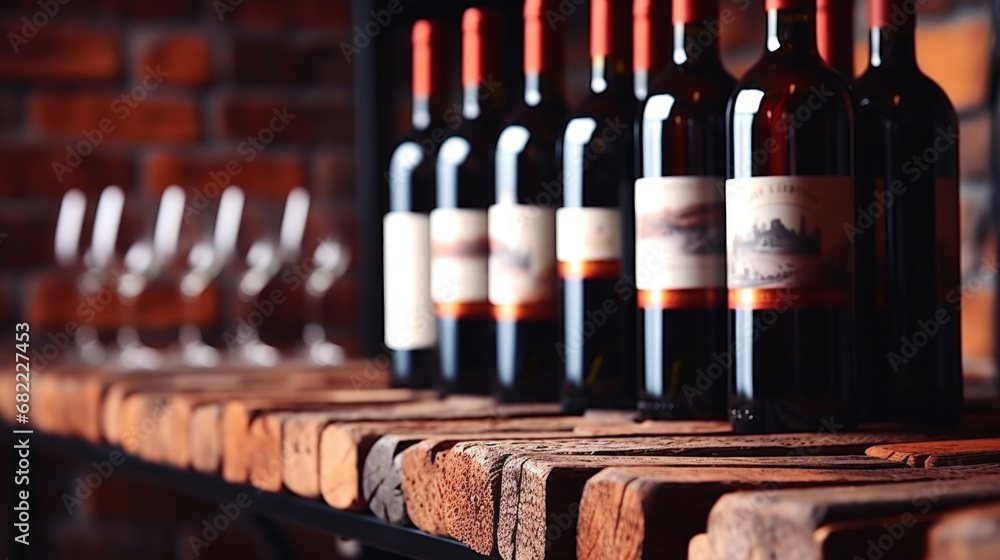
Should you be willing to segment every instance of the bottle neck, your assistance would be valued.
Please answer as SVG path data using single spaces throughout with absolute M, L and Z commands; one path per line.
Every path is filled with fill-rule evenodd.
M 448 106 L 446 96 L 434 93 L 430 95 L 419 95 L 414 97 L 413 102 L 413 106 L 412 123 L 415 130 L 420 131 L 428 130 L 433 124 L 443 122 Z
M 622 57 L 607 55 L 591 57 L 591 91 L 596 94 L 608 93 L 613 94 L 630 91 L 632 87 L 628 62 Z
M 878 27 L 870 29 L 870 67 L 880 67 L 884 65 L 891 65 L 897 67 L 917 67 L 915 51 L 915 37 L 914 26 L 912 22 L 896 27 Z
M 794 54 L 804 56 L 819 56 L 816 37 L 816 9 L 794 8 L 792 9 L 776 9 L 767 11 L 767 51 L 772 52 L 780 52 L 786 54 Z
M 525 86 L 524 99 L 526 104 L 530 106 L 536 106 L 559 98 L 562 94 L 562 75 L 554 71 L 546 71 L 542 71 L 525 73 Z
M 673 33 L 674 39 L 673 60 L 679 70 L 683 72 L 689 69 L 710 68 L 721 66 L 720 50 L 717 36 L 702 22 L 689 22 L 687 23 L 675 23 Z M 707 45 L 703 45 L 706 37 L 710 37 L 711 41 Z
M 481 76 L 477 84 L 468 83 L 463 88 L 463 118 L 467 120 L 476 120 L 480 118 L 498 118 L 503 111 L 503 102 L 502 89 L 504 84 L 498 75 L 491 72 Z

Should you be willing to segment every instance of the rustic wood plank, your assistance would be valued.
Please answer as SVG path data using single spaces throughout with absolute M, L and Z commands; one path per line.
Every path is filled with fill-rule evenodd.
M 868 455 L 901 462 L 914 467 L 929 467 L 1000 463 L 1000 438 L 935 441 L 912 443 L 903 443 L 875 446 L 865 451 Z
M 505 417 L 529 415 L 555 415 L 561 411 L 557 403 L 498 404 L 491 398 L 468 396 L 454 396 L 438 401 L 408 403 L 357 411 L 350 416 L 334 413 L 309 413 L 293 416 L 285 422 L 282 436 L 286 442 L 282 448 L 286 450 L 283 466 L 283 482 L 285 487 L 301 496 L 313 498 L 321 497 L 320 472 L 320 437 L 326 426 L 337 423 L 363 421 L 472 419 L 476 418 L 491 419 L 498 422 Z
M 710 548 L 707 534 L 703 533 L 699 533 L 690 540 L 688 545 L 687 560 L 711 560 Z
M 85 437 L 95 441 L 103 439 L 111 443 L 119 443 L 122 429 L 116 424 L 121 412 L 121 404 L 129 395 L 139 392 L 192 392 L 218 390 L 235 390 L 248 387 L 271 387 L 282 390 L 299 389 L 358 389 L 359 384 L 370 389 L 386 388 L 389 384 L 388 372 L 361 362 L 349 362 L 333 368 L 309 369 L 297 368 L 294 363 L 272 368 L 200 371 L 196 370 L 137 372 L 104 372 L 82 378 L 80 394 L 86 397 L 81 410 L 95 410 L 94 417 L 80 420 L 81 424 L 89 428 Z M 76 406 L 76 401 L 69 402 Z
M 431 440 L 435 443 L 445 441 L 452 445 L 468 435 L 456 433 L 425 433 L 408 434 L 392 433 L 382 436 L 373 443 L 366 456 L 363 471 L 363 491 L 370 510 L 382 520 L 396 524 L 411 524 L 407 511 L 406 494 L 403 484 L 403 453 L 410 448 Z M 562 437 L 569 434 L 564 430 L 547 432 L 526 432 L 516 431 L 476 433 L 476 439 L 505 440 L 552 439 Z M 423 497 L 431 494 L 436 487 L 436 483 L 433 487 L 421 485 L 421 487 L 412 489 L 411 493 L 420 492 L 422 497 L 418 499 L 421 504 L 430 499 Z M 440 494 L 435 494 L 434 502 L 440 501 Z
M 207 402 L 196 405 L 192 413 L 188 438 L 191 450 L 191 467 L 202 472 L 218 473 L 222 467 L 225 439 L 235 438 L 233 445 L 245 450 L 246 435 L 249 428 L 249 418 L 263 411 L 292 408 L 304 410 L 327 408 L 331 405 L 358 406 L 373 404 L 416 401 L 434 398 L 434 392 L 403 389 L 335 389 L 310 391 L 271 391 L 267 395 L 229 398 L 222 402 Z M 227 421 L 225 410 L 228 406 L 238 410 L 230 411 Z M 246 481 L 246 473 L 241 479 L 230 481 L 241 483 Z
M 823 525 L 813 532 L 813 540 L 817 543 L 821 553 L 821 557 L 827 560 L 835 560 L 843 558 L 879 558 L 879 560 L 904 560 L 924 557 L 926 535 L 934 516 L 916 515 L 908 512 L 901 515 L 869 519 L 846 520 Z
M 327 425 L 323 430 L 320 440 L 320 491 L 328 505 L 342 509 L 363 509 L 368 506 L 368 495 L 374 496 L 385 478 L 378 478 L 378 472 L 387 474 L 393 457 L 382 463 L 373 462 L 371 471 L 365 472 L 370 451 L 380 437 L 389 433 L 401 436 L 410 435 L 418 440 L 448 434 L 452 437 L 473 436 L 478 438 L 490 433 L 504 439 L 509 433 L 514 437 L 556 437 L 570 434 L 573 427 L 582 422 L 579 416 L 506 417 L 466 418 L 446 420 L 412 420 L 341 423 Z
M 901 441 L 927 438 L 916 434 L 854 433 L 836 434 L 806 434 L 753 435 L 737 437 L 717 436 L 645 436 L 608 439 L 571 439 L 520 443 L 498 442 L 471 442 L 458 444 L 438 458 L 444 480 L 439 486 L 444 492 L 444 504 L 439 510 L 445 513 L 444 526 L 447 534 L 486 554 L 495 549 L 494 529 L 497 525 L 501 496 L 501 475 L 504 463 L 512 456 L 539 454 L 578 455 L 646 455 L 759 456 L 860 455 L 874 442 Z M 433 528 L 439 521 L 421 519 Z M 407 496 L 408 510 L 411 499 Z
M 861 517 L 938 513 L 962 506 L 1000 500 L 1000 468 L 989 466 L 876 471 L 893 475 L 923 476 L 936 482 L 913 482 L 894 484 L 745 492 L 727 495 L 719 499 L 709 515 L 708 530 L 712 556 L 722 558 L 739 557 L 757 557 L 817 559 L 823 557 L 819 544 L 813 540 L 813 533 L 824 524 Z
M 733 433 L 730 423 L 725 421 L 700 421 L 681 420 L 673 421 L 647 420 L 642 422 L 604 423 L 593 422 L 579 425 L 574 431 L 576 435 L 597 437 L 602 436 L 653 435 L 700 434 L 704 435 Z
M 503 559 L 548 558 L 572 557 L 576 549 L 576 523 L 586 481 L 605 468 L 620 467 L 708 468 L 757 469 L 858 470 L 866 472 L 875 469 L 906 469 L 903 465 L 861 455 L 854 456 L 766 457 L 628 456 L 587 456 L 517 455 L 511 457 L 503 466 L 500 510 L 496 533 L 498 551 Z M 686 540 L 676 543 L 680 551 Z
M 991 504 L 964 508 L 946 514 L 929 530 L 927 560 L 995 560 L 1000 557 L 1000 502 Z

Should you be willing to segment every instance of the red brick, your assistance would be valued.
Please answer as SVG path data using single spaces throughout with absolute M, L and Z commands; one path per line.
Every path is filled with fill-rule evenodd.
M 218 183 L 241 185 L 249 197 L 258 197 L 273 200 L 283 200 L 285 195 L 294 187 L 307 184 L 307 173 L 305 164 L 297 154 L 277 151 L 266 147 L 265 151 L 256 152 L 252 160 L 248 161 L 250 153 L 236 151 L 216 154 L 159 152 L 148 155 L 143 164 L 146 179 L 145 192 L 156 196 L 169 185 L 176 184 L 192 190 L 196 189 L 204 195 L 217 198 L 219 191 Z
M 203 86 L 211 82 L 213 75 L 211 48 L 204 34 L 193 32 L 177 32 L 154 38 L 149 44 L 144 45 L 143 54 L 139 57 L 135 72 L 139 76 L 145 75 L 147 67 L 159 67 L 169 74 L 164 81 L 171 84 Z
M 351 151 L 345 150 L 321 150 L 315 156 L 313 166 L 313 191 L 320 195 L 342 198 L 353 197 L 355 192 L 356 182 L 355 154 Z
M 49 265 L 53 260 L 53 243 L 57 211 L 55 204 L 47 204 L 42 206 L 21 204 L 7 201 L 0 210 L 0 237 L 0 262 L 6 268 L 28 268 Z
M 345 1 L 311 0 L 221 0 L 213 1 L 211 8 L 222 21 L 233 21 L 263 27 L 336 27 L 347 28 L 350 18 L 351 4 Z
M 248 84 L 292 84 L 313 85 L 317 84 L 346 85 L 352 81 L 352 69 L 342 53 L 339 44 L 342 39 L 348 40 L 346 34 L 341 38 L 327 38 L 292 41 L 255 37 L 238 37 L 233 47 L 233 73 L 237 82 Z
M 0 77 L 13 81 L 29 82 L 41 80 L 52 81 L 109 81 L 118 78 L 120 70 L 118 36 L 113 30 L 88 26 L 52 23 L 38 30 L 36 34 L 25 43 L 18 43 L 16 50 L 4 49 L 0 61 Z M 24 24 L 21 20 L 9 19 L 0 23 L 0 34 L 7 39 L 11 32 L 22 37 Z
M 27 279 L 24 300 L 24 317 L 36 328 L 43 331 L 65 331 L 69 323 L 88 324 L 101 332 L 113 332 L 120 324 L 125 313 L 117 294 L 106 287 L 86 299 L 81 299 L 76 287 L 74 276 L 66 271 L 57 270 L 35 274 Z M 176 282 L 158 279 L 149 284 L 139 297 L 134 314 L 138 328 L 142 331 L 160 331 L 179 327 L 182 323 L 189 322 L 203 327 L 213 324 L 219 305 L 219 286 L 212 283 L 202 296 L 199 305 L 192 307 L 183 302 Z
M 94 136 L 116 141 L 150 140 L 155 141 L 193 141 L 201 138 L 201 127 L 198 110 L 192 99 L 175 95 L 162 95 L 149 92 L 139 84 L 131 90 L 113 93 L 77 92 L 37 92 L 30 100 L 30 122 L 34 130 L 44 135 L 84 141 L 84 132 L 100 128 L 108 133 Z
M 763 48 L 766 34 L 765 13 L 760 2 L 754 2 L 746 3 L 742 1 L 723 1 L 720 5 L 720 20 L 719 43 L 721 48 L 726 50 L 745 47 L 758 49 Z M 740 10 L 744 6 L 749 6 L 744 10 Z M 728 9 L 729 13 L 722 11 Z
M 128 188 L 133 182 L 130 161 L 121 152 L 99 149 L 89 156 L 80 158 L 79 163 L 74 167 L 69 164 L 76 163 L 68 154 L 66 145 L 51 144 L 44 145 L 0 144 L 0 195 L 30 198 L 59 198 L 68 189 L 77 188 L 94 197 L 104 186 L 115 184 Z
M 301 101 L 283 98 L 237 97 L 224 100 L 219 115 L 219 129 L 224 135 L 234 138 L 244 139 L 249 136 L 261 137 L 261 131 L 265 130 L 263 139 L 270 137 L 266 130 L 273 125 L 273 132 L 279 127 L 285 127 L 273 136 L 279 141 L 313 142 L 318 141 L 352 141 L 354 133 L 353 126 L 353 108 L 347 95 L 323 94 L 312 100 Z M 277 117 L 287 113 L 287 124 Z
M 60 4 L 58 14 L 67 13 L 110 16 L 115 17 L 132 17 L 140 19 L 171 19 L 192 16 L 197 13 L 197 0 L 171 0 L 167 2 L 160 2 L 125 0 L 57 0 Z M 12 5 L 25 14 L 31 14 L 40 10 L 39 0 L 9 0 Z

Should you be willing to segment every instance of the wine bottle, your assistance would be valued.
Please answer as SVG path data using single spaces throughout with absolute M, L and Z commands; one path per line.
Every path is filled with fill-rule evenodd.
M 635 292 L 633 278 L 625 278 L 623 271 L 634 271 L 634 173 L 632 125 L 635 99 L 632 94 L 631 63 L 630 7 L 626 1 L 592 0 L 590 14 L 591 92 L 565 126 L 561 148 L 563 191 L 563 205 L 556 213 L 557 253 L 563 298 L 563 325 L 558 350 L 564 366 L 563 404 L 567 412 L 577 412 L 589 407 L 633 407 L 635 403 Z
M 915 17 L 902 0 L 873 0 L 869 5 L 871 57 L 869 67 L 856 82 L 858 147 L 858 210 L 855 238 L 869 260 L 862 264 L 876 273 L 867 280 L 868 292 L 874 294 L 876 313 L 860 333 L 875 344 L 864 372 L 870 380 L 865 386 L 865 410 L 876 414 L 887 409 L 893 420 L 944 425 L 956 422 L 961 414 L 962 384 L 960 318 L 961 293 L 959 268 L 958 185 L 959 173 L 958 120 L 946 93 L 918 69 L 915 53 Z
M 443 140 L 437 158 L 436 167 L 437 207 L 430 213 L 431 251 L 431 293 L 437 319 L 439 389 L 444 393 L 490 394 L 493 385 L 495 340 L 487 289 L 488 238 L 487 210 L 493 200 L 493 170 L 492 149 L 497 136 L 503 103 L 503 78 L 499 59 L 502 21 L 495 12 L 470 7 L 463 15 L 462 83 L 463 87 L 462 119 L 452 134 Z
M 563 94 L 561 26 L 550 27 L 545 19 L 546 12 L 558 9 L 558 0 L 526 0 L 524 5 L 525 45 L 524 67 L 525 83 L 524 100 L 506 121 L 496 146 L 495 173 L 495 204 L 489 208 L 489 297 L 496 325 L 496 345 L 497 397 L 504 401 L 556 401 L 559 397 L 559 370 L 556 349 L 558 333 L 558 286 L 556 252 L 555 212 L 562 199 L 556 148 L 566 110 Z
M 412 35 L 413 49 L 413 133 L 394 149 L 386 176 L 389 186 L 389 211 L 383 220 L 385 292 L 385 345 L 392 359 L 391 375 L 394 385 L 400 387 L 427 388 L 435 384 L 435 348 L 437 333 L 430 291 L 430 212 L 434 206 L 434 176 L 433 161 L 438 148 L 434 137 L 442 135 L 447 104 L 447 44 L 444 27 L 439 23 L 421 19 L 414 24 Z
M 645 100 L 649 91 L 649 85 L 660 78 L 672 65 L 672 53 L 674 48 L 671 18 L 671 0 L 635 0 L 633 7 L 633 77 L 635 97 L 641 101 Z
M 641 145 L 643 167 L 635 186 L 636 236 L 636 283 L 638 288 L 640 357 L 639 408 L 647 418 L 725 418 L 728 388 L 725 376 L 731 354 L 727 348 L 727 325 L 725 235 L 726 105 L 736 82 L 721 65 L 718 40 L 705 23 L 718 20 L 718 5 L 697 0 L 675 0 L 673 5 L 674 67 L 652 85 L 642 110 Z
M 856 390 L 854 381 L 853 246 L 844 228 L 854 221 L 852 100 L 845 80 L 819 57 L 816 42 L 816 0 L 767 0 L 767 48 L 759 61 L 740 79 L 730 100 L 727 118 L 729 156 L 726 188 L 727 280 L 730 315 L 730 419 L 737 432 L 834 431 L 851 428 L 855 422 Z
M 854 75 L 854 42 L 853 37 L 854 25 L 854 2 L 841 0 L 817 0 L 817 43 L 820 54 L 823 59 L 846 79 L 851 80 Z

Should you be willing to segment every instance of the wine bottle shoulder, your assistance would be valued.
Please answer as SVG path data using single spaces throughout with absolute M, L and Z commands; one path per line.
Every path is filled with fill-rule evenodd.
M 946 92 L 935 82 L 916 68 L 904 72 L 886 68 L 870 68 L 855 81 L 854 91 L 858 104 L 860 114 L 876 112 L 893 116 L 898 119 L 916 119 L 936 121 L 938 125 L 954 123 L 957 127 L 957 114 Z
M 661 103 L 653 100 L 659 96 L 667 96 L 670 104 L 670 114 L 675 115 L 719 115 L 724 114 L 728 101 L 736 85 L 736 80 L 723 71 L 719 74 L 684 75 L 680 74 L 665 77 L 651 87 L 648 96 L 640 108 L 639 117 L 641 118 L 651 103 Z

